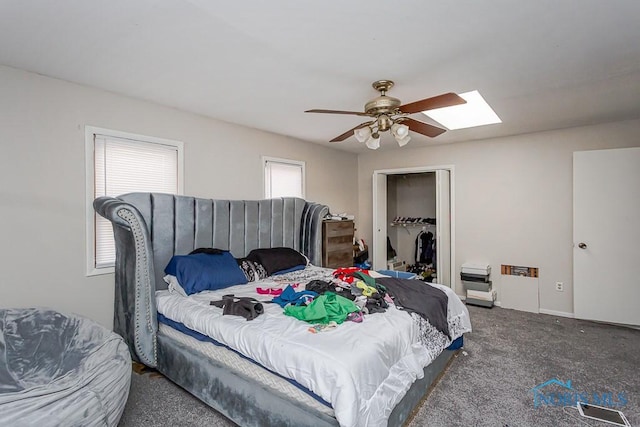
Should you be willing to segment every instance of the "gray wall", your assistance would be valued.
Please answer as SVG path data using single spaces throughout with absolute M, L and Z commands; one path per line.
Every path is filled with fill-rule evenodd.
M 372 175 L 374 170 L 424 166 L 455 165 L 455 254 L 456 272 L 464 261 L 488 262 L 492 267 L 492 276 L 496 290 L 500 291 L 500 264 L 540 267 L 540 307 L 548 312 L 573 313 L 572 264 L 572 155 L 573 151 L 640 146 L 640 119 L 496 139 L 419 148 L 412 142 L 401 150 L 365 153 L 358 157 L 360 232 L 365 239 L 372 237 Z M 565 282 L 565 292 L 556 292 L 555 281 Z M 456 278 L 456 292 L 462 294 L 459 278 Z
M 89 125 L 133 133 L 183 141 L 185 149 L 185 194 L 209 198 L 259 199 L 263 196 L 261 155 L 306 161 L 307 199 L 328 204 L 333 212 L 357 212 L 357 155 L 222 122 L 170 108 L 6 67 L 0 66 L 0 214 L 1 256 L 0 307 L 47 306 L 88 316 L 109 327 L 112 323 L 113 301 L 113 274 L 85 277 L 85 171 L 84 126 Z

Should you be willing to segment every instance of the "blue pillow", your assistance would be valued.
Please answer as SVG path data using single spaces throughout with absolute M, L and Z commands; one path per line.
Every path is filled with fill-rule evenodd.
M 234 258 L 227 250 L 219 254 L 214 255 L 203 253 L 189 255 L 173 256 L 169 263 L 165 269 L 165 273 L 175 276 L 183 289 L 189 295 L 206 290 L 216 290 L 240 284 L 247 284 L 247 279 Z

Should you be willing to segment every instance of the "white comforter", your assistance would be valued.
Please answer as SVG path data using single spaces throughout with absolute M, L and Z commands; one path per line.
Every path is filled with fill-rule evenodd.
M 283 314 L 283 309 L 276 304 L 264 304 L 265 313 L 252 321 L 236 316 L 222 316 L 222 310 L 209 304 L 227 294 L 253 297 L 262 301 L 270 301 L 271 295 L 258 295 L 256 287 L 283 286 L 286 276 L 277 276 L 278 284 L 271 279 L 232 287 L 217 291 L 207 291 L 187 297 L 167 291 L 156 292 L 158 312 L 243 354 L 269 369 L 294 380 L 311 390 L 332 405 L 336 418 L 341 426 L 385 426 L 391 411 L 402 398 L 412 383 L 423 375 L 423 368 L 430 363 L 444 346 L 436 352 L 418 343 L 418 326 L 410 315 L 392 306 L 383 313 L 367 315 L 362 323 L 345 322 L 335 329 L 315 334 L 308 332 L 309 324 Z M 434 284 L 449 296 L 448 318 L 453 339 L 471 330 L 467 309 L 457 296 L 447 287 Z M 319 267 L 307 267 L 320 271 Z

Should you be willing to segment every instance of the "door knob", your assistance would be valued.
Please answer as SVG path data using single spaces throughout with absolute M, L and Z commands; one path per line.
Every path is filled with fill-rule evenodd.
M 587 244 L 582 242 L 578 244 L 578 247 L 581 249 L 585 249 L 587 248 Z

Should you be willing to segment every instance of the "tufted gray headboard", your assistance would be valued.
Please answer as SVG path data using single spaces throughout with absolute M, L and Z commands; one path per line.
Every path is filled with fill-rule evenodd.
M 314 265 L 321 265 L 321 221 L 328 212 L 327 206 L 297 198 L 282 198 L 250 201 L 234 200 L 215 200 L 156 193 L 131 193 L 116 197 L 102 197 L 94 200 L 95 211 L 113 223 L 116 246 L 114 330 L 125 338 L 135 358 L 149 366 L 155 367 L 157 359 L 156 340 L 157 325 L 155 299 L 155 289 L 166 289 L 163 270 L 173 255 L 186 254 L 198 247 L 213 247 L 228 250 L 236 257 L 243 257 L 253 249 L 284 246 L 293 248 L 305 254 Z

